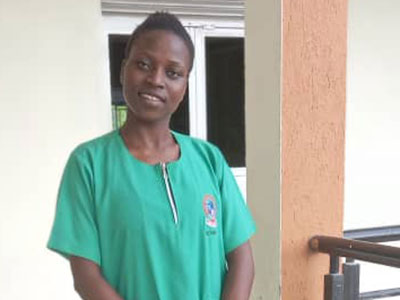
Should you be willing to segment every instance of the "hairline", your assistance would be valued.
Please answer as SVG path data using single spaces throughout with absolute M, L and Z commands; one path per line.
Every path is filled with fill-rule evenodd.
M 191 51 L 191 47 L 187 44 L 191 43 L 188 41 L 175 31 L 173 29 L 167 28 L 146 28 L 138 31 L 135 30 L 130 36 L 128 40 L 128 43 L 124 52 L 124 60 L 128 59 L 131 52 L 133 48 L 135 42 L 144 34 L 154 31 L 162 31 L 166 32 L 171 33 L 180 38 L 180 39 L 184 44 L 189 54 L 189 72 L 191 71 L 193 66 L 194 60 L 194 52 Z

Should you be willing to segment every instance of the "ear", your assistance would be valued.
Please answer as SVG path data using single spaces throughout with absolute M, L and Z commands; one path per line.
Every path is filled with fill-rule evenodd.
M 121 85 L 123 85 L 124 79 L 124 72 L 126 64 L 126 59 L 123 59 L 122 64 L 121 62 L 120 77 L 120 81 Z

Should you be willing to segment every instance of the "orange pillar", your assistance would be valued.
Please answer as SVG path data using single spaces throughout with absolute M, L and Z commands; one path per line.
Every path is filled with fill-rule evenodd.
M 282 93 L 281 97 L 282 109 L 281 195 L 282 215 L 281 250 L 282 300 L 304 299 L 309 300 L 320 300 L 323 296 L 323 277 L 328 271 L 328 255 L 310 253 L 307 242 L 312 235 L 321 234 L 340 236 L 342 232 L 343 210 L 345 109 L 347 12 L 347 0 L 282 0 Z

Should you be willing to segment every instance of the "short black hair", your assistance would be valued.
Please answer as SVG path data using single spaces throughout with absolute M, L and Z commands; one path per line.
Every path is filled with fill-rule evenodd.
M 132 47 L 135 41 L 143 34 L 149 31 L 156 30 L 164 30 L 169 31 L 175 34 L 183 40 L 189 52 L 190 56 L 190 66 L 189 70 L 191 70 L 193 65 L 194 55 L 194 45 L 192 40 L 190 36 L 178 18 L 174 15 L 165 11 L 161 11 L 149 15 L 132 33 L 129 39 L 125 49 L 125 59 L 128 58 Z

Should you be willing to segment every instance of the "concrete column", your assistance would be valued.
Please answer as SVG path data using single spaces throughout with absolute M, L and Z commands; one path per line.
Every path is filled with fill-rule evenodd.
M 301 299 L 323 299 L 323 275 L 328 272 L 328 256 L 311 253 L 308 249 L 307 241 L 313 234 L 327 234 L 340 236 L 342 231 L 343 211 L 344 135 L 345 111 L 347 0 L 329 1 L 310 0 L 250 1 L 246 3 L 246 115 L 248 189 L 248 202 L 255 215 L 259 233 L 253 240 L 256 264 L 256 279 L 252 299 L 282 299 L 286 300 Z
M 256 265 L 256 279 L 253 291 L 253 299 L 263 299 L 270 300 L 279 299 L 280 295 L 281 251 L 280 245 L 281 235 L 280 168 L 280 131 L 281 39 L 281 6 L 280 1 L 275 0 L 271 1 L 246 1 L 246 40 L 245 44 L 246 86 L 246 145 L 247 185 L 247 199 L 257 224 L 257 233 L 252 242 Z

